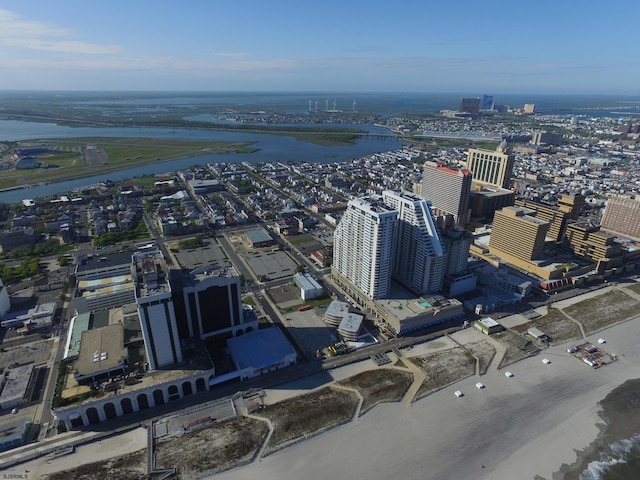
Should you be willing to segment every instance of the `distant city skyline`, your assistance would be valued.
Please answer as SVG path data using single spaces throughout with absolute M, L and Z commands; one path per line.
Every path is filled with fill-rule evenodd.
M 455 2 L 403 2 L 397 7 L 358 0 L 347 2 L 326 1 L 321 5 L 287 1 L 199 2 L 177 3 L 164 0 L 132 2 L 85 2 L 66 0 L 61 2 L 5 0 L 0 8 L 0 90 L 308 91 L 449 92 L 613 94 L 640 95 L 636 80 L 640 75 L 633 39 L 636 5 L 628 0 L 617 1 L 615 12 L 605 12 L 603 6 L 584 7 L 584 3 L 571 0 L 562 3 L 541 0 L 532 5 L 492 0 L 480 4 L 466 0 Z

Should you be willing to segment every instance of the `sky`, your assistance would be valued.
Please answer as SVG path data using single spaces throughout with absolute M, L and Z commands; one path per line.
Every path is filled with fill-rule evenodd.
M 313 2 L 302 0 L 56 0 L 3 0 L 0 4 L 0 90 L 65 90 L 242 91 L 455 92 L 615 94 L 640 95 L 640 66 L 637 37 L 637 21 L 640 5 L 636 0 L 587 1 L 567 0 L 481 0 L 408 0 L 399 2 L 350 0 Z

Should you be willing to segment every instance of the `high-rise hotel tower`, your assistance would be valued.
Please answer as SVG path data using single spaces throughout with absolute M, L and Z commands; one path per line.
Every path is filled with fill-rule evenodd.
M 385 191 L 382 196 L 385 204 L 398 211 L 398 227 L 395 240 L 393 268 L 392 272 L 395 279 L 416 293 L 420 294 L 441 291 L 444 272 L 444 253 L 432 213 L 430 202 L 409 192 Z
M 469 200 L 472 181 L 472 173 L 466 169 L 456 169 L 448 167 L 441 163 L 426 161 L 424 167 L 422 181 L 421 196 L 431 201 L 436 215 L 453 215 L 456 224 L 464 228 L 469 219 Z
M 384 298 L 388 295 L 390 288 L 393 252 L 393 241 L 396 234 L 398 211 L 384 205 L 381 197 L 377 196 L 359 198 L 349 201 L 347 208 L 334 233 L 334 248 L 333 269 L 345 278 L 366 296 L 373 299 Z
M 471 171 L 475 182 L 501 187 L 507 189 L 509 186 L 515 162 L 515 156 L 507 152 L 507 142 L 503 141 L 495 151 L 480 149 L 469 149 L 467 153 L 467 169 Z
M 441 290 L 444 271 L 444 252 L 428 201 L 408 192 L 385 191 L 382 196 L 371 196 L 351 200 L 344 215 L 334 232 L 334 271 L 369 298 L 376 299 L 386 298 L 390 291 L 392 277 L 417 295 Z

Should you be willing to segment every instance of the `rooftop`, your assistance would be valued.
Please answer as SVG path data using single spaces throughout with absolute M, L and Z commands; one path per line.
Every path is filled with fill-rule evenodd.
M 347 313 L 343 318 L 339 326 L 339 330 L 345 332 L 353 333 L 357 333 L 360 329 L 364 318 L 364 316 L 359 314 L 353 313 Z
M 259 368 L 272 365 L 286 356 L 291 354 L 295 354 L 295 351 L 279 328 L 274 327 L 272 328 L 262 329 L 253 331 L 238 337 L 234 337 L 228 340 L 229 349 L 238 369 L 255 368 Z

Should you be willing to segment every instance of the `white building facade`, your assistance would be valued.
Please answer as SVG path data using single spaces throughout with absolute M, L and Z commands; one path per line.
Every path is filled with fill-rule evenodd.
M 397 228 L 398 211 L 390 208 L 384 204 L 379 196 L 359 198 L 349 201 L 347 208 L 334 233 L 334 251 L 333 268 L 369 298 L 377 299 L 386 297 L 390 290 L 394 244 Z
M 394 243 L 393 275 L 395 279 L 416 293 L 421 294 L 440 291 L 442 287 L 445 257 L 443 248 L 428 201 L 409 192 L 385 191 L 383 195 L 383 200 L 386 205 L 398 211 L 398 226 Z
M 162 254 L 159 250 L 133 253 L 132 262 L 132 275 L 136 289 L 136 299 L 147 357 L 151 369 L 156 369 L 171 365 L 182 361 L 182 355 L 171 291 L 168 275 L 168 270 Z

